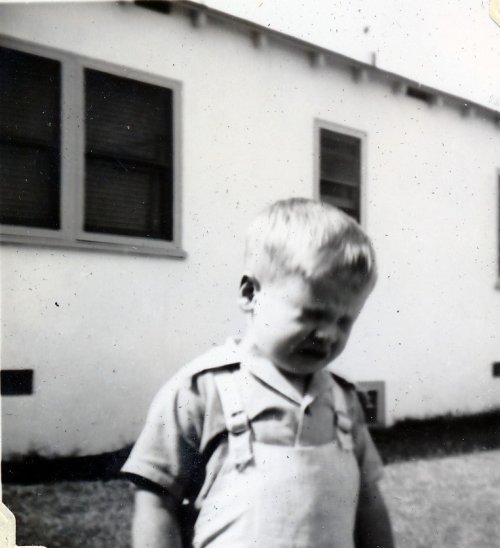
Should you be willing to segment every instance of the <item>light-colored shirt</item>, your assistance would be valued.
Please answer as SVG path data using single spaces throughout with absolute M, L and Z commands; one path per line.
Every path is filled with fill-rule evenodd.
M 336 439 L 335 415 L 333 404 L 333 375 L 325 368 L 312 376 L 303 394 L 275 367 L 267 360 L 245 355 L 236 341 L 228 341 L 225 345 L 213 349 L 184 367 L 159 391 L 152 404 L 144 427 L 122 471 L 152 482 L 181 501 L 185 498 L 201 500 L 210 487 L 227 454 L 227 432 L 214 378 L 220 368 L 241 368 L 240 396 L 251 425 L 254 438 L 257 442 L 293 446 L 321 445 Z M 354 450 L 363 483 L 378 480 L 382 473 L 382 464 L 366 426 L 354 385 L 340 379 L 340 384 L 345 391 L 352 428 Z

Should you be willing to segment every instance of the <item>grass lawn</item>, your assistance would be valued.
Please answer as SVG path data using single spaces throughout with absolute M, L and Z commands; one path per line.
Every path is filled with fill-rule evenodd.
M 382 485 L 391 514 L 398 548 L 498 548 L 500 535 L 500 449 L 455 456 L 393 463 L 386 466 L 386 475 Z M 22 545 L 44 545 L 48 548 L 124 548 L 129 546 L 129 527 L 132 510 L 132 490 L 127 482 L 119 480 L 103 481 L 58 482 L 29 485 L 8 484 L 4 486 L 4 501 L 17 517 L 17 544 Z
M 383 482 L 383 489 L 391 514 L 398 548 L 499 548 L 500 541 L 500 450 L 495 450 L 457 456 L 426 460 L 419 460 L 392 464 L 386 467 L 386 476 Z

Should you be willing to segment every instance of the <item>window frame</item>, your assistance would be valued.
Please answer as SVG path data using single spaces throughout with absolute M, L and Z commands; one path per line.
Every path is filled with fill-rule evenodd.
M 181 180 L 182 168 L 181 134 L 182 84 L 178 81 L 125 66 L 62 51 L 47 46 L 1 37 L 0 46 L 58 61 L 61 65 L 60 144 L 60 230 L 55 230 L 14 225 L 0 224 L 0 243 L 34 246 L 46 246 L 121 252 L 125 253 L 166 256 L 185 258 L 187 253 L 181 248 L 182 236 L 181 228 L 182 196 Z M 85 91 L 84 73 L 85 69 L 97 70 L 108 74 L 170 89 L 172 93 L 173 147 L 173 240 L 169 241 L 159 239 L 90 232 L 84 231 L 85 199 Z
M 360 140 L 360 160 L 361 164 L 360 169 L 359 200 L 359 211 L 360 225 L 366 228 L 367 220 L 366 193 L 367 167 L 367 133 L 363 131 L 339 124 L 321 119 L 314 119 L 314 180 L 313 197 L 317 200 L 321 200 L 320 186 L 321 180 L 321 131 L 322 129 L 356 138 Z

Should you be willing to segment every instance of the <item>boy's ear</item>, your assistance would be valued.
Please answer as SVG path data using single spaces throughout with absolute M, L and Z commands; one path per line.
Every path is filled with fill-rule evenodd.
M 241 279 L 239 291 L 238 303 L 243 312 L 249 312 L 253 311 L 254 306 L 255 302 L 255 296 L 259 289 L 259 283 L 255 278 L 245 275 Z

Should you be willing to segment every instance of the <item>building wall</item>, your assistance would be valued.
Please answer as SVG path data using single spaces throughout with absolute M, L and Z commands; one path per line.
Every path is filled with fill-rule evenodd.
M 2 368 L 34 368 L 35 390 L 32 396 L 3 397 L 3 453 L 89 454 L 121 447 L 136 437 L 153 393 L 181 364 L 243 329 L 245 323 L 235 304 L 241 266 L 243 232 L 259 210 L 280 197 L 315 195 L 315 120 L 324 120 L 366 133 L 365 213 L 363 223 L 373 239 L 379 257 L 380 281 L 354 330 L 348 349 L 335 365 L 355 380 L 386 380 L 388 421 L 436 414 L 481 411 L 499 403 L 500 381 L 491 376 L 491 363 L 500 359 L 500 292 L 497 288 L 497 170 L 500 166 L 500 133 L 495 125 L 478 117 L 464 118 L 451 106 L 435 107 L 393 92 L 380 78 L 356 82 L 347 68 L 311 65 L 307 54 L 279 40 L 261 48 L 254 47 L 249 35 L 218 21 L 196 29 L 182 13 L 163 15 L 126 4 L 38 5 L 0 6 L 0 34 L 178 80 L 182 85 L 182 230 L 187 259 L 125 255 L 103 252 L 7 245 L 1 246 L 2 334 Z

